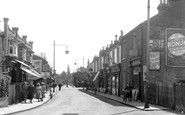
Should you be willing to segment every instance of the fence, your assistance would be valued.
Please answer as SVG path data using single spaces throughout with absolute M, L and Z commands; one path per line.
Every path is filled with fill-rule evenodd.
M 162 106 L 170 108 L 177 110 L 179 110 L 179 112 L 182 108 L 182 103 L 185 111 L 185 83 L 180 83 L 182 84 L 177 83 L 173 83 L 175 84 L 171 86 L 164 84 L 156 84 L 152 83 L 154 84 L 150 84 L 149 91 L 149 103 Z

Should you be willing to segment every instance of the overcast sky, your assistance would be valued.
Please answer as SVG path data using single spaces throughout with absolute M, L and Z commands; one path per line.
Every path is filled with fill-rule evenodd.
M 115 40 L 115 35 L 120 35 L 120 30 L 123 30 L 125 34 L 131 30 L 139 24 L 147 19 L 147 0 L 1 0 L 0 13 L 0 30 L 3 31 L 3 18 L 5 17 L 9 18 L 9 27 L 19 27 L 19 36 L 25 35 L 29 36 L 26 40 L 34 42 L 33 49 L 35 53 L 39 55 L 41 51 L 44 52 L 49 63 L 53 68 L 53 41 L 55 40 L 57 44 L 67 44 L 70 52 L 66 56 L 65 51 L 66 47 L 62 46 L 56 46 L 56 65 L 55 63 L 57 74 L 67 70 L 67 65 L 69 64 L 72 73 L 77 67 L 83 66 L 83 56 L 85 59 L 85 65 L 86 67 L 88 58 L 91 62 L 95 55 L 98 55 L 100 49 L 104 46 L 111 43 L 111 40 Z M 159 0 L 151 0 L 151 16 L 155 16 L 158 12 L 157 7 L 159 4 Z M 76 58 L 77 60 L 77 65 L 74 65 Z

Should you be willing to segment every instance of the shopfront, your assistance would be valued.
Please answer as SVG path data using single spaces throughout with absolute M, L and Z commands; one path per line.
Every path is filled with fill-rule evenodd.
M 119 91 L 120 85 L 120 72 L 121 68 L 120 70 L 120 64 L 116 64 L 110 67 L 111 73 L 110 72 L 111 80 L 111 92 L 114 96 L 115 95 L 119 96 L 120 94 L 120 89 Z
M 130 62 L 131 64 L 130 68 L 131 74 L 132 83 L 131 84 L 135 92 L 136 90 L 137 93 L 135 98 L 138 99 L 140 99 L 141 95 L 141 83 L 142 79 L 141 76 L 141 72 L 140 61 L 139 60 L 135 60 Z

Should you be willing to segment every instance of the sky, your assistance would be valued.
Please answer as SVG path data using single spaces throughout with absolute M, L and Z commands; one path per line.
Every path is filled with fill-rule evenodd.
M 120 30 L 123 30 L 125 34 L 147 19 L 147 0 L 1 0 L 0 13 L 0 30 L 3 31 L 3 18 L 7 17 L 9 20 L 8 25 L 9 23 L 10 28 L 15 27 L 19 27 L 19 36 L 27 35 L 27 41 L 33 41 L 33 50 L 38 56 L 42 52 L 46 54 L 47 61 L 48 61 L 51 67 L 53 67 L 53 47 L 54 39 L 56 44 L 65 44 L 68 46 L 69 54 L 65 54 L 66 46 L 55 46 L 55 68 L 57 73 L 61 73 L 63 71 L 67 71 L 67 66 L 69 65 L 71 72 L 74 72 L 78 67 L 83 66 L 83 56 L 84 58 L 84 66 L 87 67 L 87 60 L 92 61 L 94 56 L 99 54 L 100 49 L 107 46 L 107 44 L 110 44 L 112 40 L 115 40 L 115 35 L 120 36 Z M 150 18 L 158 13 L 157 7 L 160 0 L 150 0 Z M 75 66 L 75 60 L 77 64 Z

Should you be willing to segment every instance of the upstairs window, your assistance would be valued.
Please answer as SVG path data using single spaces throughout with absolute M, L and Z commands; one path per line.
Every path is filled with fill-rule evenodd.
M 17 56 L 17 46 L 15 45 L 9 45 L 9 55 L 13 56 Z

